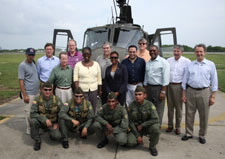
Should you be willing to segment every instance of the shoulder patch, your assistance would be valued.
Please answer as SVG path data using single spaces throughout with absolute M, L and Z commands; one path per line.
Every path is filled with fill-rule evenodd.
M 89 106 L 89 110 L 92 110 L 92 106 Z
M 126 120 L 127 118 L 128 120 L 128 115 L 127 114 L 124 116 Z
M 64 103 L 65 106 L 68 106 L 68 103 Z
M 33 104 L 37 104 L 37 101 L 33 101 Z
M 152 106 L 152 110 L 156 110 L 156 107 L 154 106 Z

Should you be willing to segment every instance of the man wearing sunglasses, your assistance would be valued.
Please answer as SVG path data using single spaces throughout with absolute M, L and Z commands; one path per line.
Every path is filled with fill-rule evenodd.
M 35 98 L 32 105 L 31 110 L 30 118 L 31 118 L 30 122 L 31 128 L 31 136 L 35 141 L 34 148 L 35 152 L 41 149 L 41 139 L 39 133 L 39 128 L 41 128 L 49 132 L 50 139 L 55 140 L 60 140 L 61 138 L 61 134 L 59 130 L 58 118 L 58 114 L 62 105 L 61 101 L 58 97 L 53 95 L 53 91 L 52 84 L 48 82 L 47 82 L 42 85 L 41 90 L 41 94 L 40 96 Z
M 21 63 L 20 64 L 18 70 L 18 75 L 19 81 L 22 97 L 24 101 L 25 105 L 24 112 L 25 110 L 25 119 L 27 128 L 26 131 L 27 134 L 30 134 L 30 126 L 29 119 L 31 106 L 33 101 L 35 97 L 39 92 L 39 87 L 40 85 L 37 70 L 36 66 L 34 62 L 35 52 L 36 52 L 35 49 L 31 48 L 27 48 L 26 53 L 26 60 L 25 60 Z
M 60 119 L 60 128 L 62 136 L 62 144 L 63 148 L 69 148 L 68 137 L 68 130 L 70 130 L 74 132 L 79 131 L 80 135 L 81 138 L 86 139 L 88 135 L 90 135 L 94 133 L 94 129 L 93 129 L 92 125 L 94 118 L 94 112 L 92 106 L 90 102 L 84 98 L 84 94 L 81 88 L 79 87 L 75 90 L 74 97 L 69 102 L 64 104 L 64 105 L 60 111 L 59 115 Z
M 149 136 L 149 142 L 150 140 L 149 148 L 150 152 L 153 156 L 157 156 L 158 154 L 158 150 L 157 152 L 156 145 L 158 144 L 160 132 L 160 127 L 158 115 L 155 107 L 151 101 L 145 100 L 146 97 L 145 88 L 141 86 L 137 86 L 136 90 L 135 91 L 135 101 L 131 103 L 130 107 L 129 108 L 128 107 L 130 132 L 128 134 L 128 141 L 127 145 L 129 146 L 133 146 L 139 144 L 143 144 L 143 135 L 145 135 Z

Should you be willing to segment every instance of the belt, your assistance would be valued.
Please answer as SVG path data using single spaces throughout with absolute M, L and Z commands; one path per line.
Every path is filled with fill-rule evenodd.
M 155 85 L 147 84 L 149 86 L 156 87 L 163 86 L 161 85 Z
M 66 90 L 72 88 L 70 87 L 58 87 L 56 88 Z
M 173 85 L 180 85 L 181 83 L 182 82 L 178 83 L 171 82 L 170 84 Z
M 135 82 L 133 83 L 127 83 L 131 85 L 136 85 L 142 82 Z
M 195 90 L 203 90 L 207 88 L 210 88 L 208 87 L 198 88 L 194 88 L 189 85 L 187 85 L 187 89 L 189 87 Z

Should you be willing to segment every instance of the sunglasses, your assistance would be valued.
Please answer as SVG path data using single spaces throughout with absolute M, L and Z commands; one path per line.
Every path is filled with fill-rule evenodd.
M 36 56 L 33 54 L 28 54 L 28 56 Z
M 139 43 L 139 45 L 146 45 L 146 43 Z
M 110 57 L 110 59 L 118 59 L 118 57 Z
M 51 89 L 44 89 L 44 91 L 49 91 L 49 92 L 53 90 Z
M 82 95 L 75 95 L 76 98 L 82 98 L 84 96 Z

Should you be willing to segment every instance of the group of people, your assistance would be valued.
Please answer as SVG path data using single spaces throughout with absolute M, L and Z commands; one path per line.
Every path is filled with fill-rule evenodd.
M 156 146 L 159 140 L 160 130 L 162 122 L 166 98 L 167 96 L 168 114 L 168 127 L 165 132 L 172 132 L 174 128 L 177 135 L 181 134 L 182 106 L 184 101 L 186 105 L 185 116 L 186 130 L 182 140 L 187 140 L 193 137 L 193 133 L 194 117 L 197 109 L 199 113 L 200 119 L 199 142 L 203 144 L 206 143 L 205 135 L 206 137 L 209 110 L 209 106 L 215 104 L 215 93 L 218 88 L 218 82 L 215 64 L 205 58 L 206 52 L 206 45 L 200 44 L 195 46 L 195 52 L 197 59 L 191 62 L 190 60 L 182 56 L 184 50 L 181 45 L 174 46 L 174 56 L 166 60 L 160 56 L 160 47 L 153 45 L 149 47 L 146 39 L 143 38 L 138 41 L 139 47 L 131 44 L 128 48 L 128 55 L 120 62 L 119 52 L 112 51 L 112 45 L 106 41 L 103 46 L 103 54 L 98 57 L 95 62 L 91 57 L 93 51 L 88 47 L 83 48 L 81 54 L 77 48 L 77 44 L 75 40 L 70 40 L 68 46 L 70 52 L 60 52 L 59 58 L 53 55 L 55 49 L 53 44 L 47 43 L 45 46 L 46 55 L 37 60 L 37 67 L 34 61 L 35 51 L 32 47 L 26 50 L 26 60 L 21 63 L 19 67 L 19 78 L 22 95 L 25 103 L 25 117 L 27 125 L 27 132 L 35 140 L 34 149 L 39 150 L 41 146 L 41 142 L 39 132 L 39 128 L 48 129 L 51 139 L 60 139 L 64 148 L 69 148 L 68 137 L 68 130 L 75 132 L 79 132 L 81 138 L 85 138 L 89 135 L 96 133 L 101 142 L 96 146 L 100 148 L 104 147 L 108 142 L 107 136 L 111 134 L 115 136 L 116 141 L 122 146 L 132 146 L 143 143 L 143 136 L 148 134 L 150 143 L 149 148 L 152 155 L 156 156 L 158 153 Z M 103 107 L 97 112 L 97 100 L 101 97 Z M 174 123 L 174 110 L 175 112 L 175 126 Z M 39 87 L 41 91 L 39 95 Z

